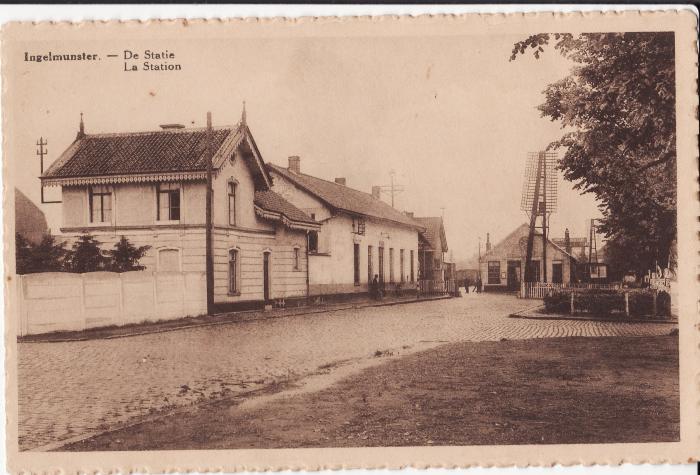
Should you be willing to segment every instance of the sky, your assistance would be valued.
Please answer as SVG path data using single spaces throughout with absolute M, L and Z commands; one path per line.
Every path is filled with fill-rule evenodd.
M 515 35 L 463 36 L 414 37 L 313 37 L 253 39 L 157 40 L 130 44 L 128 40 L 74 43 L 15 43 L 8 55 L 18 73 L 9 80 L 8 91 L 16 91 L 9 152 L 18 188 L 39 204 L 39 164 L 35 144 L 40 136 L 48 141 L 47 167 L 74 141 L 82 111 L 87 133 L 157 130 L 160 123 L 175 123 L 203 127 L 207 111 L 211 111 L 214 125 L 230 125 L 239 121 L 243 100 L 246 104 L 248 123 L 265 161 L 285 166 L 289 155 L 300 155 L 302 172 L 331 180 L 345 176 L 348 186 L 370 193 L 372 185 L 389 185 L 391 170 L 404 191 L 396 196 L 396 207 L 423 216 L 444 216 L 451 258 L 460 262 L 474 255 L 488 232 L 494 244 L 528 219 L 519 207 L 527 152 L 541 150 L 562 133 L 559 125 L 541 117 L 536 107 L 542 100 L 545 86 L 565 76 L 572 65 L 550 49 L 538 60 L 528 55 L 509 63 L 513 43 L 523 38 Z M 593 196 L 581 194 L 559 177 L 559 209 L 551 218 L 550 236 L 561 237 L 568 226 L 572 236 L 586 236 L 589 219 L 600 216 Z M 123 72 L 123 49 L 145 49 L 173 51 L 183 70 L 168 72 Z M 74 64 L 22 62 L 24 52 L 87 50 L 100 54 L 119 53 L 119 59 Z M 41 205 L 54 232 L 60 228 L 60 204 Z M 56 197 L 56 188 L 46 191 L 48 198 Z

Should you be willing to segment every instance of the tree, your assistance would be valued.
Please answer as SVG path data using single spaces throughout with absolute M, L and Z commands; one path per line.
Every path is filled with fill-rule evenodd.
M 34 245 L 23 237 L 20 233 L 16 233 L 16 270 L 17 274 L 25 274 L 43 272 L 58 272 L 64 270 L 64 260 L 67 252 L 65 248 L 65 242 L 56 242 L 56 238 L 49 234 L 45 234 L 39 243 Z
M 73 246 L 70 252 L 67 266 L 70 272 L 81 273 L 100 271 L 105 269 L 108 262 L 99 246 L 101 244 L 92 236 L 88 234 L 80 236 Z
M 131 244 L 125 236 L 121 236 L 120 240 L 115 244 L 113 249 L 106 251 L 109 261 L 109 269 L 114 272 L 122 272 L 142 270 L 146 267 L 139 265 L 139 261 L 151 247 L 149 245 L 137 247 Z
M 642 32 L 644 33 L 536 34 L 514 45 L 510 61 L 530 50 L 537 59 L 553 39 L 554 49 L 575 63 L 568 76 L 547 86 L 544 91 L 545 101 L 538 108 L 543 116 L 560 122 L 564 131 L 562 137 L 548 145 L 550 149 L 565 149 L 560 165 L 566 179 L 575 183 L 575 188 L 585 193 L 593 193 L 598 199 L 603 217 L 598 228 L 607 238 L 610 252 L 617 264 L 641 274 L 657 265 L 673 265 L 672 243 L 676 237 L 676 175 L 674 34 L 666 32 Z

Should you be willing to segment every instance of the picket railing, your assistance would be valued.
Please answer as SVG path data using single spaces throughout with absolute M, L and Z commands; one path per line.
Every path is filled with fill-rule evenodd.
M 418 294 L 422 296 L 445 295 L 453 295 L 455 292 L 455 280 L 420 280 L 418 283 Z
M 551 292 L 559 290 L 574 289 L 593 289 L 614 290 L 622 288 L 620 283 L 556 283 L 534 282 L 521 282 L 520 298 L 542 299 Z

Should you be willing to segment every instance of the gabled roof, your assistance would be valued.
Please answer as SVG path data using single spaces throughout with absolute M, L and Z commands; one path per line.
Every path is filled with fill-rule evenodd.
M 491 250 L 486 252 L 484 256 L 492 255 L 495 251 L 519 236 L 527 236 L 529 233 L 529 224 L 523 223 L 492 247 Z M 565 255 L 577 261 L 577 258 L 555 243 L 549 238 L 547 238 L 547 242 L 553 247 L 561 252 Z M 541 232 L 536 231 L 534 235 L 542 237 Z
M 157 179 L 204 179 L 207 166 L 207 130 L 203 128 L 182 128 L 142 132 L 92 134 L 80 134 L 62 155 L 46 171 L 41 178 L 45 185 L 58 184 L 102 183 L 126 181 L 148 181 L 152 175 Z M 253 162 L 254 176 L 269 188 L 271 181 L 250 131 L 243 121 L 234 126 L 214 128 L 212 134 L 213 165 L 216 171 L 240 145 L 245 144 Z
M 421 234 L 432 249 L 442 249 L 442 251 L 447 251 L 448 247 L 446 237 L 443 220 L 441 217 L 415 217 L 414 219 L 420 223 L 425 227 L 425 231 Z
M 334 210 L 344 211 L 353 214 L 380 219 L 412 227 L 420 231 L 424 229 L 423 225 L 379 199 L 375 198 L 370 194 L 339 184 L 301 173 L 294 173 L 283 167 L 268 163 L 269 170 L 279 174 L 299 188 L 316 197 Z
M 255 191 L 254 204 L 264 213 L 259 213 L 263 217 L 281 220 L 291 227 L 301 227 L 307 229 L 320 229 L 320 224 L 290 203 L 278 194 L 270 190 L 264 191 Z

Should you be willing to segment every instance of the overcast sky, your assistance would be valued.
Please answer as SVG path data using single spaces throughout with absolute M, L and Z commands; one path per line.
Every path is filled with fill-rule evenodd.
M 494 243 L 527 220 L 519 205 L 527 152 L 540 150 L 562 133 L 558 125 L 540 117 L 535 107 L 542 102 L 544 86 L 566 75 L 571 65 L 550 49 L 539 61 L 529 56 L 508 62 L 512 46 L 522 36 L 452 36 L 432 37 L 249 39 L 149 42 L 150 48 L 174 51 L 184 70 L 170 73 L 124 72 L 122 59 L 79 64 L 43 63 L 39 66 L 18 60 L 22 50 L 41 52 L 75 49 L 78 45 L 35 42 L 19 46 L 9 57 L 16 58 L 21 80 L 12 85 L 23 99 L 21 112 L 12 118 L 13 147 L 10 161 L 16 168 L 19 189 L 39 203 L 39 166 L 35 143 L 40 135 L 49 140 L 48 165 L 74 140 L 82 110 L 87 133 L 153 130 L 163 123 L 203 126 L 207 110 L 212 112 L 215 125 L 234 124 L 240 117 L 242 101 L 246 100 L 249 125 L 265 160 L 285 166 L 289 155 L 300 155 L 302 172 L 325 178 L 346 177 L 348 186 L 369 192 L 372 185 L 388 185 L 390 169 L 396 170 L 396 181 L 406 190 L 396 197 L 396 207 L 423 216 L 445 215 L 448 243 L 458 261 L 475 254 L 479 238 L 489 232 Z M 551 234 L 558 238 L 568 226 L 574 236 L 585 236 L 589 219 L 600 215 L 592 198 L 574 191 L 571 184 L 560 179 L 559 211 L 551 217 Z M 95 41 L 88 46 L 98 54 L 121 53 L 130 44 Z M 54 233 L 60 226 L 60 205 L 42 205 Z

